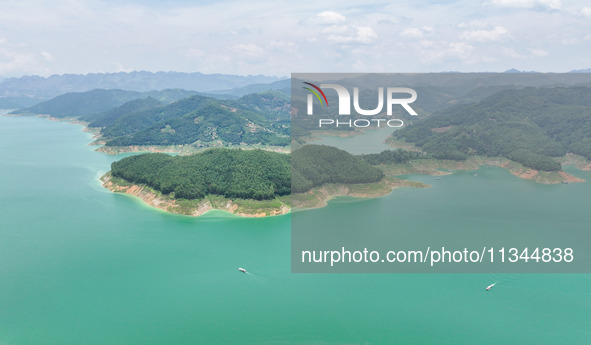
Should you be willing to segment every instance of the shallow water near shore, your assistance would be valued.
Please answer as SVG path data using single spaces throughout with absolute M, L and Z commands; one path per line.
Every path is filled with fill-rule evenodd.
M 115 157 L 93 151 L 90 135 L 76 125 L 30 117 L 0 117 L 0 345 L 125 344 L 521 344 L 588 344 L 591 339 L 591 316 L 590 274 L 290 274 L 290 215 L 261 218 L 242 218 L 215 211 L 199 218 L 169 214 L 150 207 L 140 201 L 102 189 L 98 177 L 107 172 Z M 499 168 L 482 168 L 477 182 L 491 181 L 522 185 L 551 197 L 578 198 L 581 205 L 588 205 L 589 183 L 547 186 L 518 178 Z M 430 193 L 467 204 L 476 197 L 467 189 L 444 188 L 444 183 L 476 183 L 471 173 L 465 172 L 437 182 Z M 398 205 L 425 191 L 406 188 L 382 198 L 357 202 L 359 207 Z M 322 213 L 334 215 L 350 212 L 351 202 L 337 199 L 325 208 L 311 211 L 311 217 Z M 588 221 L 577 210 L 564 210 L 575 221 Z M 591 173 L 569 168 L 568 172 L 591 181 Z M 409 176 L 428 183 L 436 178 L 429 176 Z M 413 225 L 411 218 L 397 217 L 397 221 Z M 484 292 L 485 286 L 499 282 L 491 292 Z M 537 219 L 528 216 L 524 221 L 534 225 Z M 429 212 L 450 212 L 446 209 L 431 208 Z M 523 201 L 499 196 L 508 203 Z M 245 267 L 250 274 L 239 273 L 237 267 Z M 442 213 L 440 220 L 450 215 Z

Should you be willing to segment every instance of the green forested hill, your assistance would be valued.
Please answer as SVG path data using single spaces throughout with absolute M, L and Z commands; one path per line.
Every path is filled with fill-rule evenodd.
M 130 114 L 142 111 L 159 107 L 163 105 L 163 103 L 151 97 L 143 99 L 137 99 L 127 102 L 120 106 L 109 110 L 103 113 L 96 115 L 92 114 L 93 121 L 89 123 L 89 127 L 104 127 L 112 125 L 118 118 L 126 114 Z
M 529 88 L 501 91 L 475 104 L 460 105 L 448 108 L 412 125 L 395 132 L 394 137 L 414 143 L 436 158 L 461 160 L 471 155 L 502 156 L 538 170 L 552 171 L 560 170 L 561 166 L 551 157 L 559 157 L 571 152 L 591 159 L 591 89 L 586 87 Z
M 246 150 L 224 149 L 218 148 L 187 156 L 173 156 L 157 153 L 149 153 L 125 158 L 112 164 L 112 175 L 136 183 L 143 183 L 165 194 L 174 193 L 174 198 L 191 199 L 198 199 L 210 194 L 233 198 L 264 200 L 270 199 L 290 193 L 290 166 L 289 155 L 259 150 Z
M 288 133 L 278 133 L 272 130 L 276 124 L 271 123 L 257 114 L 252 112 L 231 108 L 215 102 L 206 102 L 198 108 L 180 116 L 172 116 L 173 113 L 167 113 L 168 107 L 163 108 L 158 117 L 170 116 L 170 118 L 159 121 L 147 128 L 139 130 L 128 135 L 122 135 L 106 142 L 108 146 L 140 145 L 175 145 L 221 141 L 226 144 L 238 145 L 242 143 L 249 144 L 260 144 L 284 146 L 290 144 Z M 146 122 L 153 122 L 145 117 L 136 116 L 131 119 L 137 120 L 138 127 L 144 126 Z M 107 127 L 104 131 L 107 136 L 111 135 L 121 128 L 117 123 L 112 127 Z M 127 122 L 128 128 L 131 122 Z
M 33 106 L 15 111 L 13 113 L 47 114 L 56 117 L 78 117 L 101 113 L 135 99 L 141 98 L 141 93 L 132 91 L 127 91 L 115 89 L 109 90 L 98 89 L 87 92 L 73 93 L 67 93 L 37 104 Z
M 290 122 L 290 110 L 291 112 L 290 98 L 290 94 L 280 91 L 270 90 L 268 91 L 251 94 L 244 96 L 237 100 L 237 103 L 246 107 L 253 111 L 260 113 L 268 119 L 273 121 L 286 122 Z
M 217 148 L 186 156 L 172 156 L 160 153 L 148 153 L 124 158 L 111 164 L 111 174 L 130 182 L 144 184 L 165 194 L 174 193 L 173 198 L 198 199 L 208 195 L 219 195 L 230 198 L 266 200 L 296 192 L 307 192 L 310 188 L 330 183 L 354 184 L 377 182 L 385 176 L 381 170 L 372 166 L 363 158 L 333 147 L 321 145 L 306 145 L 290 154 L 284 154 L 260 150 L 248 150 Z M 390 158 L 387 162 L 404 161 L 410 158 L 403 151 L 399 151 L 395 159 Z
M 132 134 L 150 127 L 162 121 L 185 116 L 194 112 L 208 102 L 213 102 L 213 100 L 207 97 L 197 95 L 179 100 L 164 107 L 148 109 L 140 112 L 133 111 L 121 114 L 113 122 L 113 123 L 102 130 L 102 134 L 108 138 L 113 138 Z
M 253 95 L 241 102 L 226 100 L 218 100 L 201 96 L 194 96 L 173 103 L 164 107 L 154 108 L 143 111 L 124 114 L 117 118 L 113 123 L 102 130 L 104 137 L 108 139 L 107 145 L 112 146 L 139 145 L 176 145 L 198 143 L 204 144 L 214 142 L 236 145 L 243 143 L 285 146 L 290 144 L 289 131 L 289 121 L 281 112 L 285 107 L 278 109 L 274 104 L 276 97 L 268 97 Z M 252 100 L 259 100 L 260 105 L 254 105 Z M 275 120 L 282 115 L 284 120 L 280 121 Z M 283 97 L 280 102 L 286 102 Z
M 297 193 L 308 191 L 310 188 L 328 183 L 365 183 L 376 182 L 382 179 L 384 176 L 383 172 L 377 168 L 370 165 L 367 161 L 360 157 L 334 147 L 322 145 L 304 145 L 292 153 L 292 191 Z
M 134 100 L 150 97 L 166 104 L 197 94 L 197 92 L 178 89 L 169 89 L 158 91 L 149 91 L 143 92 L 129 91 L 117 89 L 96 89 L 91 91 L 66 93 L 46 101 L 41 102 L 33 106 L 14 111 L 15 114 L 46 114 L 57 118 L 66 117 L 78 117 L 83 120 L 91 122 L 97 119 L 104 113 L 122 105 L 127 102 Z

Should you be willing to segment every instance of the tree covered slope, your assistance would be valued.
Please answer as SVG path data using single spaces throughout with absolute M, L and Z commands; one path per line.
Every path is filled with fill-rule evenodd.
M 295 192 L 305 192 L 314 187 L 329 183 L 352 184 L 378 182 L 384 177 L 383 172 L 366 161 L 368 157 L 378 158 L 378 156 L 355 156 L 345 151 L 333 147 L 321 145 L 305 145 L 289 155 L 261 150 L 245 150 L 221 148 L 210 149 L 203 152 L 185 156 L 172 156 L 161 153 L 149 153 L 127 157 L 111 164 L 111 175 L 133 183 L 144 184 L 164 194 L 171 194 L 174 198 L 189 199 L 199 199 L 209 195 L 219 195 L 228 198 L 267 200 Z M 404 161 L 411 158 L 407 153 L 400 151 L 385 160 L 389 161 Z
M 186 156 L 171 156 L 159 153 L 150 153 L 128 157 L 116 162 L 112 163 L 111 170 L 112 175 L 134 183 L 142 183 L 165 194 L 174 193 L 174 198 L 191 199 L 198 199 L 210 194 L 223 196 L 229 198 L 237 198 L 263 200 L 270 199 L 290 193 L 290 168 L 289 155 L 260 150 L 239 150 L 218 148 L 208 150 L 204 152 Z
M 552 158 L 564 156 L 568 151 L 591 159 L 591 89 L 586 87 L 555 87 L 553 88 L 529 88 L 501 91 L 477 103 L 451 107 L 434 114 L 428 118 L 395 132 L 393 137 L 414 143 L 435 158 L 463 160 L 470 155 L 503 156 L 534 169 L 548 171 L 560 170 L 562 166 Z
M 384 176 L 383 172 L 379 169 L 370 165 L 367 161 L 360 157 L 334 147 L 322 145 L 304 145 L 292 153 L 292 191 L 296 193 L 305 192 L 313 187 L 320 186 L 327 183 L 365 183 L 376 182 L 382 179 Z
M 106 145 L 111 146 L 144 145 L 171 145 L 198 144 L 207 146 L 209 142 L 235 145 L 246 144 L 256 144 L 285 146 L 290 144 L 289 117 L 285 99 L 275 102 L 273 97 L 268 97 L 264 94 L 260 96 L 254 95 L 241 101 L 219 100 L 202 96 L 194 96 L 175 102 L 163 107 L 156 107 L 142 111 L 125 113 L 113 120 L 112 124 L 103 128 L 102 133 L 107 140 Z M 277 102 L 282 105 L 278 107 Z

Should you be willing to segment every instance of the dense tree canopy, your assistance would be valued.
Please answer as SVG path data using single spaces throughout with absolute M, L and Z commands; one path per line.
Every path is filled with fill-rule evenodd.
M 138 112 L 162 106 L 161 102 L 151 97 L 148 97 L 143 99 L 137 99 L 127 102 L 120 106 L 115 108 L 110 109 L 105 112 L 91 117 L 92 121 L 89 123 L 89 127 L 104 127 L 112 125 L 116 119 L 125 114 Z
M 333 147 L 322 145 L 306 145 L 292 152 L 292 192 L 304 192 L 315 186 L 319 186 L 328 183 L 364 183 L 377 182 L 383 178 L 383 172 L 379 169 L 370 165 L 370 164 L 359 156 L 355 156 L 345 151 Z
M 259 150 L 245 150 L 223 149 L 219 148 L 187 156 L 171 156 L 160 153 L 149 153 L 128 157 L 116 162 L 112 163 L 111 170 L 113 176 L 119 177 L 131 182 L 145 184 L 165 194 L 174 193 L 174 198 L 193 199 L 199 199 L 209 194 L 220 195 L 230 198 L 238 198 L 262 200 L 269 199 L 290 193 L 290 168 L 289 155 Z
M 164 107 L 158 107 L 146 110 L 126 113 L 113 120 L 112 124 L 102 130 L 102 134 L 108 139 L 107 146 L 148 145 L 178 145 L 198 143 L 206 144 L 213 142 L 236 145 L 243 144 L 257 144 L 283 146 L 289 145 L 291 141 L 290 137 L 289 122 L 284 115 L 281 121 L 276 121 L 279 112 L 285 111 L 284 107 L 276 108 L 283 100 L 277 100 L 268 94 L 244 96 L 241 103 L 230 101 L 222 101 L 202 96 L 194 96 L 173 103 Z M 258 101 L 255 106 L 253 99 Z
M 501 91 L 478 103 L 451 107 L 394 133 L 395 137 L 414 143 L 435 158 L 462 160 L 471 155 L 502 156 L 538 170 L 553 171 L 562 169 L 552 157 L 559 157 L 570 151 L 591 159 L 591 89 L 584 87 L 556 88 L 526 88 L 519 90 Z
M 187 156 L 172 156 L 160 153 L 149 153 L 127 157 L 111 164 L 112 175 L 134 183 L 145 184 L 165 194 L 174 193 L 174 198 L 198 199 L 210 194 L 233 198 L 238 198 L 262 200 L 269 199 L 295 192 L 305 192 L 314 187 L 329 183 L 367 183 L 380 181 L 384 176 L 381 170 L 370 165 L 365 159 L 333 147 L 321 145 L 306 145 L 289 155 L 260 150 L 223 149 L 218 148 Z M 410 159 L 415 153 L 408 154 L 402 151 L 391 151 L 400 160 Z M 382 157 L 391 157 L 386 159 L 391 163 L 393 155 L 382 153 Z

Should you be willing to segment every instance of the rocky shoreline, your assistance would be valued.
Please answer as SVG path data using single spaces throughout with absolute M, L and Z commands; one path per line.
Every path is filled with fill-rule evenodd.
M 261 208 L 254 208 L 243 205 L 241 201 L 222 198 L 205 198 L 200 200 L 182 201 L 174 199 L 167 195 L 163 195 L 147 186 L 129 183 L 121 179 L 113 178 L 111 174 L 107 173 L 100 178 L 103 187 L 117 193 L 121 193 L 136 197 L 148 205 L 171 213 L 195 216 L 200 216 L 212 210 L 219 210 L 228 212 L 232 214 L 244 217 L 261 217 L 283 215 L 290 211 L 290 207 L 286 204 L 279 201 L 277 207 L 269 208 L 267 202 L 261 200 Z M 257 203 L 257 201 L 249 201 L 251 203 Z

